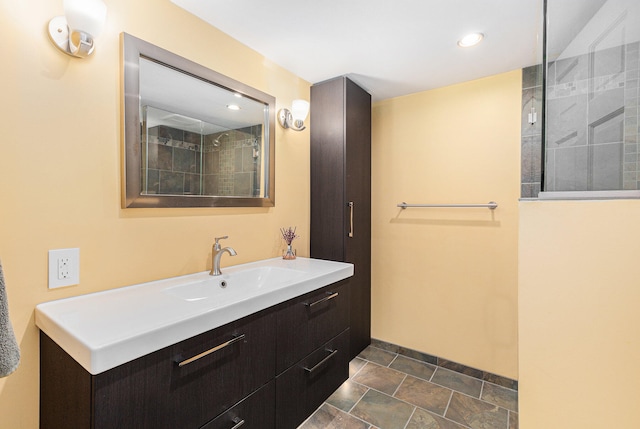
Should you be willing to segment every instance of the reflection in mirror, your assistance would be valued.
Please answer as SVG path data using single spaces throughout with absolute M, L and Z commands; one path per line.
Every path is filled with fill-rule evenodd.
M 275 98 L 131 36 L 123 33 L 125 104 L 125 186 L 124 207 L 226 207 L 274 206 L 274 149 L 273 126 L 275 119 Z

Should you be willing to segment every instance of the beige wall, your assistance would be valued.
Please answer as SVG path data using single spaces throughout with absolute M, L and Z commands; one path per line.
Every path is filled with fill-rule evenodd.
M 640 383 L 640 262 L 640 201 L 541 201 L 520 203 L 519 266 L 519 281 L 520 429 L 606 428 L 629 429 L 640 427 L 640 409 L 638 405 L 638 387 Z
M 517 244 L 518 222 L 521 72 L 515 71 L 484 79 L 376 103 L 373 107 L 372 177 L 372 336 L 377 338 L 511 378 L 517 378 Z M 486 203 L 492 200 L 500 205 L 494 212 L 487 209 L 409 209 L 402 211 L 395 206 L 400 202 L 421 203 Z
M 108 18 L 94 56 L 86 60 L 73 59 L 57 51 L 48 40 L 45 29 L 50 18 L 62 14 L 62 0 L 0 0 L 0 51 L 3 55 L 2 78 L 2 141 L 0 145 L 0 254 L 6 278 L 11 318 L 23 354 L 18 372 L 0 381 L 0 426 L 13 429 L 38 427 L 38 332 L 34 324 L 34 306 L 41 302 L 161 278 L 206 270 L 211 265 L 211 246 L 215 235 L 229 234 L 228 243 L 238 251 L 236 258 L 222 258 L 226 266 L 279 255 L 282 247 L 278 227 L 296 225 L 301 236 L 296 246 L 300 255 L 308 255 L 309 217 L 309 134 L 276 129 L 276 208 L 267 209 L 120 209 L 120 80 L 119 35 L 123 31 L 172 51 L 277 97 L 277 107 L 289 105 L 293 98 L 309 98 L 309 83 L 282 69 L 165 0 L 107 0 Z M 47 290 L 47 250 L 79 246 L 81 253 L 81 285 L 52 291 Z

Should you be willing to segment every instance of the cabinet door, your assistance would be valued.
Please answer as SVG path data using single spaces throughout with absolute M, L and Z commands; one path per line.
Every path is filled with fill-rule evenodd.
M 348 348 L 349 342 L 349 331 L 348 329 L 315 351 L 302 361 L 292 367 L 276 378 L 276 428 L 281 429 L 294 429 L 308 417 L 348 378 L 349 366 Z
M 91 428 L 92 417 L 91 412 L 92 402 L 92 376 L 78 363 L 57 344 L 43 332 L 40 330 L 40 429 L 72 428 L 76 429 L 87 429 Z
M 94 377 L 95 413 L 94 419 L 96 428 L 152 428 L 157 429 L 198 428 L 232 406 L 245 396 L 265 384 L 275 376 L 275 317 L 273 313 L 260 313 L 194 337 L 101 374 Z M 189 363 L 190 358 L 200 357 Z
M 345 121 L 346 139 L 345 186 L 346 198 L 349 211 L 344 220 L 346 226 L 345 261 L 354 264 L 354 273 L 351 290 L 351 317 L 350 321 L 351 335 L 351 357 L 353 358 L 370 344 L 371 297 L 371 136 L 371 96 L 350 80 L 345 78 L 346 104 Z
M 310 257 L 339 261 L 345 261 L 344 244 L 345 238 L 345 215 L 347 211 L 344 182 L 345 176 L 344 79 L 340 78 L 311 86 L 311 121 L 310 170 L 311 206 Z
M 212 421 L 202 427 L 202 429 L 275 429 L 275 381 L 272 381 L 252 394 Z
M 349 323 L 349 307 L 350 279 L 346 279 L 288 302 L 277 314 L 277 358 L 276 373 L 280 373 L 347 328 Z
M 371 96 L 347 77 L 343 77 L 312 85 L 311 92 L 311 226 L 310 257 L 350 262 L 355 266 L 351 289 L 351 316 L 350 324 L 352 332 L 350 357 L 354 357 L 370 343 L 371 295 L 370 289 L 371 277 Z

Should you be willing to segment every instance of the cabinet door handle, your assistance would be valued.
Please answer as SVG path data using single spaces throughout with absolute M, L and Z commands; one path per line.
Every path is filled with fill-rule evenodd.
M 245 421 L 245 420 L 238 418 L 234 418 L 232 422 L 236 424 L 230 429 L 237 429 L 244 425 Z
M 353 202 L 349 202 L 348 204 L 350 209 L 350 228 L 348 236 L 352 238 L 353 236 L 354 238 L 354 204 Z
M 240 335 L 236 336 L 230 340 L 210 349 L 192 357 L 182 361 L 178 363 L 178 367 L 182 367 L 200 359 L 208 355 L 225 348 L 231 345 L 244 339 L 246 337 L 245 333 Z
M 306 306 L 310 308 L 321 303 L 325 302 L 337 297 L 339 294 L 339 292 L 331 293 L 333 292 L 327 292 L 327 296 L 316 301 L 311 303 L 305 303 L 305 307 Z
M 329 352 L 330 354 L 328 355 L 323 359 L 311 368 L 305 367 L 302 368 L 309 374 L 313 373 L 316 370 L 320 367 L 330 359 L 336 354 L 338 353 L 338 350 L 325 349 L 325 351 Z

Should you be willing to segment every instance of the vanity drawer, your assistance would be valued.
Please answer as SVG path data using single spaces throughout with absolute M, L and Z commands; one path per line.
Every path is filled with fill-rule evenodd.
M 264 313 L 251 316 L 189 339 L 96 376 L 94 382 L 96 428 L 198 428 L 231 407 L 245 396 L 273 379 L 275 372 L 275 317 L 273 313 Z
M 349 321 L 349 280 L 347 279 L 302 296 L 286 303 L 277 314 L 277 333 L 278 349 L 276 370 L 279 374 L 348 327 Z
M 213 420 L 202 427 L 201 429 L 241 429 L 275 429 L 275 381 L 271 381 L 270 383 L 264 386 Z
M 349 328 L 319 348 L 297 364 L 278 376 L 276 380 L 276 428 L 281 429 L 294 429 L 315 411 L 349 376 Z

